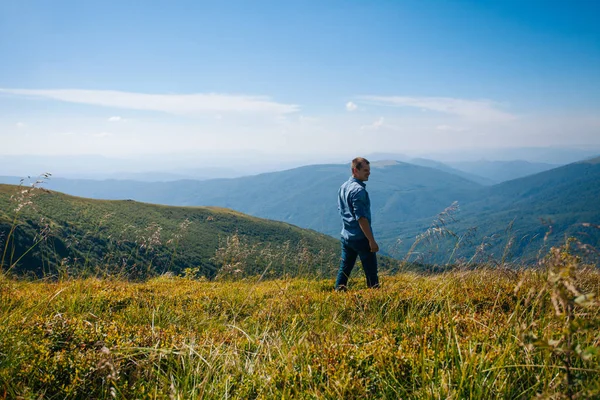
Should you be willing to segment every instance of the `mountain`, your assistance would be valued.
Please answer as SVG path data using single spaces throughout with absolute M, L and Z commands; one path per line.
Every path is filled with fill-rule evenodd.
M 404 154 L 390 153 L 372 153 L 365 157 L 373 162 L 385 162 L 389 160 L 394 160 L 408 163 L 420 166 L 432 168 L 468 179 L 481 185 L 490 185 L 498 182 L 496 182 L 476 174 L 466 172 L 462 170 L 454 168 L 448 165 L 436 160 L 424 158 L 412 158 Z
M 372 162 L 382 161 L 389 160 L 394 160 L 402 162 L 408 162 L 412 158 L 406 154 L 398 153 L 374 152 L 376 153 L 370 153 L 364 156 L 364 157 Z
M 280 171 L 314 163 L 317 156 L 298 156 L 275 154 L 264 154 L 257 152 L 203 152 L 185 152 L 181 153 L 149 154 L 124 157 L 108 157 L 97 155 L 0 155 L 0 175 L 11 176 L 24 176 L 51 172 L 56 177 L 72 179 L 84 179 L 103 180 L 107 179 L 124 180 L 134 180 L 152 182 L 186 179 L 194 179 L 198 180 L 240 177 L 262 173 Z M 328 162 L 337 162 L 338 157 L 327 157 Z
M 85 271 L 124 275 L 131 278 L 142 278 L 165 272 L 181 273 L 188 269 L 195 269 L 198 273 L 212 278 L 225 264 L 237 269 L 247 260 L 252 261 L 245 272 L 249 274 L 259 274 L 269 267 L 268 273 L 281 274 L 315 273 L 325 268 L 330 275 L 337 267 L 339 242 L 326 235 L 284 223 L 256 218 L 231 210 L 212 207 L 171 207 L 124 200 L 120 201 L 94 200 L 71 196 L 43 189 L 26 188 L 10 185 L 0 185 L 0 253 L 5 269 L 14 263 L 11 272 L 19 275 L 28 274 L 39 277 L 48 275 L 80 273 Z M 216 258 L 218 248 L 221 256 Z
M 588 158 L 594 157 L 600 154 L 600 146 L 591 145 L 584 148 L 568 147 L 517 147 L 495 148 L 477 148 L 458 150 L 454 150 L 442 153 L 429 153 L 418 155 L 421 157 L 438 160 L 445 163 L 459 161 L 477 161 L 482 159 L 502 161 L 521 160 L 526 160 L 533 163 L 545 163 L 559 165 L 564 165 Z
M 446 164 L 433 160 L 422 158 L 413 158 L 408 161 L 412 164 L 428 167 L 436 169 L 456 175 L 467 179 L 482 185 L 491 185 L 498 182 L 491 179 L 481 176 L 476 173 L 471 173 L 460 169 L 454 168 Z
M 477 175 L 484 178 L 493 183 L 498 183 L 531 175 L 559 167 L 561 165 L 555 164 L 529 162 L 524 160 L 502 161 L 494 161 L 480 160 L 478 161 L 450 162 L 446 163 L 453 168 L 472 175 Z
M 372 201 L 373 228 L 385 253 L 403 258 L 419 236 L 427 232 L 433 237 L 445 236 L 442 241 L 435 239 L 432 243 L 436 250 L 422 248 L 425 240 L 414 250 L 421 254 L 438 252 L 431 261 L 442 262 L 459 257 L 470 259 L 483 246 L 488 254 L 500 259 L 505 255 L 533 262 L 542 246 L 560 243 L 568 235 L 576 234 L 586 243 L 597 246 L 597 231 L 591 227 L 599 224 L 600 172 L 599 157 L 490 186 L 484 186 L 462 177 L 433 168 L 395 161 L 372 162 L 372 173 L 367 185 Z M 307 166 L 284 171 L 240 178 L 152 183 L 128 181 L 99 181 L 52 179 L 48 182 L 48 188 L 81 196 L 108 199 L 131 199 L 153 203 L 190 206 L 195 205 L 226 207 L 258 217 L 278 220 L 338 237 L 340 228 L 336 199 L 337 188 L 350 176 L 349 164 L 324 164 Z M 446 212 L 442 226 L 438 220 L 437 229 L 429 230 L 437 215 L 456 201 L 460 211 Z M 541 221 L 552 221 L 552 234 L 544 241 L 549 227 Z M 452 254 L 453 242 L 460 238 L 459 248 Z M 449 236 L 449 230 L 458 236 Z M 585 228 L 582 223 L 591 223 Z M 511 240 L 515 243 L 505 246 Z
M 336 198 L 338 188 L 350 175 L 350 166 L 341 164 L 327 164 L 305 166 L 289 170 L 241 178 L 208 180 L 202 182 L 190 180 L 173 182 L 149 183 L 130 181 L 103 181 L 50 179 L 46 188 L 78 196 L 101 199 L 132 199 L 146 202 L 171 205 L 206 205 L 230 208 L 254 216 L 287 222 L 302 227 L 316 230 L 337 237 L 340 229 Z M 372 163 L 372 174 L 367 186 L 372 198 L 373 217 L 381 229 L 394 229 L 394 224 L 434 215 L 456 200 L 463 200 L 481 186 L 467 179 L 432 168 L 394 161 Z
M 474 196 L 460 204 L 460 211 L 454 215 L 455 221 L 451 218 L 446 218 L 446 228 L 463 237 L 469 244 L 456 254 L 471 258 L 476 251 L 477 246 L 484 246 L 488 255 L 493 254 L 495 259 L 499 259 L 506 255 L 510 258 L 520 258 L 526 262 L 533 262 L 537 258 L 542 247 L 564 243 L 566 237 L 573 236 L 591 248 L 600 249 L 600 157 L 597 157 L 518 179 L 487 187 L 480 188 Z M 403 232 L 404 244 L 399 248 L 399 252 L 406 252 L 419 234 L 425 232 L 432 223 L 433 218 L 401 224 L 398 229 Z M 397 242 L 398 236 L 388 235 L 382 240 L 389 245 Z M 447 238 L 450 243 L 456 243 L 457 237 Z

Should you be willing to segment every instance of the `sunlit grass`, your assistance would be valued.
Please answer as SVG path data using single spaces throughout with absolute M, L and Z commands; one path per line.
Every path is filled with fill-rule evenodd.
M 0 394 L 8 398 L 111 398 L 347 398 L 528 398 L 540 394 L 566 393 L 564 364 L 555 352 L 533 345 L 533 337 L 560 337 L 563 326 L 552 305 L 544 271 L 512 272 L 484 270 L 427 276 L 407 274 L 384 278 L 381 290 L 366 290 L 359 279 L 349 293 L 332 292 L 333 281 L 293 279 L 257 282 L 257 278 L 231 282 L 202 281 L 165 276 L 142 283 L 92 279 L 55 282 L 0 280 Z M 574 389 L 585 397 L 600 395 L 600 370 L 597 357 L 592 350 L 586 357 L 571 354 Z M 573 336 L 582 349 L 598 347 L 598 308 L 586 308 L 578 318 L 593 329 L 581 327 Z M 591 293 L 599 294 L 600 274 L 590 270 L 579 277 L 577 283 Z

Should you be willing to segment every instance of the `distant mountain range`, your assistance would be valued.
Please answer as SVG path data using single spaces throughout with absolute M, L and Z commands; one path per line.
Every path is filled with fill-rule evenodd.
M 536 258 L 540 246 L 563 242 L 565 234 L 586 233 L 582 239 L 595 246 L 599 243 L 597 230 L 582 227 L 582 222 L 600 226 L 600 166 L 597 158 L 564 166 L 496 185 L 483 185 L 452 171 L 395 161 L 373 162 L 371 178 L 367 184 L 372 200 L 374 229 L 386 252 L 403 258 L 419 234 L 425 233 L 439 213 L 457 200 L 461 211 L 445 222 L 447 228 L 457 235 L 437 242 L 439 256 L 436 261 L 444 260 L 452 240 L 463 237 L 453 256 L 471 258 L 483 242 L 487 255 L 496 257 L 509 256 L 530 261 Z M 335 202 L 337 187 L 350 176 L 349 165 L 328 164 L 307 166 L 288 170 L 240 178 L 199 181 L 191 180 L 155 183 L 111 180 L 106 181 L 51 179 L 46 186 L 50 189 L 84 197 L 104 199 L 130 199 L 157 204 L 195 206 L 206 205 L 230 208 L 254 216 L 287 222 L 305 228 L 313 229 L 335 237 L 339 235 L 340 225 Z M 542 218 L 552 225 L 552 233 L 545 243 L 543 239 L 550 228 L 542 223 Z M 16 183 L 14 179 L 5 178 L 0 180 L 7 183 Z M 424 254 L 424 249 L 413 249 L 415 253 Z
M 464 173 L 485 178 L 492 183 L 499 183 L 535 174 L 556 168 L 562 166 L 558 164 L 535 163 L 522 160 L 504 161 L 495 161 L 479 160 L 481 161 L 459 162 L 447 162 L 448 165 Z
M 339 154 L 299 155 L 268 154 L 257 152 L 195 152 L 132 155 L 125 157 L 94 155 L 38 155 L 32 154 L 10 155 L 0 155 L 0 176 L 20 176 L 36 175 L 48 172 L 57 177 L 73 179 L 87 179 L 102 180 L 106 179 L 133 180 L 149 182 L 170 181 L 185 179 L 195 179 L 199 180 L 240 177 L 262 173 L 281 171 L 306 165 L 319 164 L 340 164 L 348 161 L 358 154 L 351 154 L 343 156 Z M 489 163 L 500 162 L 511 162 L 515 160 L 525 160 L 531 164 L 548 164 L 556 166 L 567 164 L 600 154 L 600 147 L 588 146 L 584 148 L 571 148 L 561 147 L 477 149 L 452 150 L 445 153 L 424 153 L 416 154 L 382 153 L 360 154 L 372 161 L 395 160 L 439 169 L 457 174 L 464 172 L 463 176 L 482 184 L 492 184 L 504 180 L 514 179 L 530 173 L 540 172 L 544 169 L 523 169 L 504 165 L 480 169 L 467 164 L 464 169 L 453 165 L 458 162 L 472 163 L 487 159 Z M 502 170 L 496 172 L 493 168 L 516 170 L 518 174 L 502 174 Z
M 312 165 L 279 172 L 269 173 L 241 178 L 200 181 L 190 180 L 171 182 L 150 183 L 133 181 L 110 180 L 102 181 L 87 180 L 51 179 L 45 187 L 61 192 L 83 197 L 101 199 L 130 199 L 152 203 L 171 205 L 210 205 L 229 208 L 251 215 L 282 221 L 335 236 L 339 233 L 340 223 L 337 214 L 336 193 L 340 184 L 351 176 L 349 165 Z M 381 221 L 403 222 L 433 215 L 458 198 L 465 198 L 481 185 L 459 176 L 434 169 L 395 161 L 378 164 L 374 162 L 372 177 L 368 185 L 373 194 L 373 216 Z M 16 179 L 10 180 L 0 178 L 5 183 L 16 183 Z
M 468 179 L 483 185 L 490 185 L 535 174 L 561 166 L 563 164 L 555 164 L 536 162 L 532 162 L 521 160 L 497 161 L 480 160 L 474 161 L 454 161 L 442 162 L 431 159 L 423 158 L 412 158 L 399 154 L 395 159 L 393 154 L 380 153 L 376 153 L 372 155 L 372 160 L 384 160 L 389 159 L 400 160 L 412 164 L 434 168 L 442 171 L 451 173 Z

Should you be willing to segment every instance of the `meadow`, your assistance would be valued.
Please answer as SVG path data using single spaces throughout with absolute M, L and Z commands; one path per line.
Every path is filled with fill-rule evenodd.
M 118 398 L 168 398 L 172 399 L 325 398 L 331 399 L 388 398 L 430 399 L 435 398 L 597 398 L 600 394 L 600 370 L 598 363 L 600 316 L 593 297 L 600 293 L 600 273 L 581 265 L 564 249 L 558 249 L 546 259 L 546 268 L 518 271 L 486 268 L 429 275 L 406 273 L 383 277 L 383 287 L 377 291 L 364 288 L 360 274 L 354 276 L 352 289 L 344 294 L 332 291 L 333 280 L 293 278 L 262 281 L 258 278 L 211 281 L 166 275 L 138 283 L 114 279 L 65 279 L 59 281 L 0 279 L 0 397 L 9 399 Z
M 446 264 L 423 269 L 418 264 L 387 260 L 382 266 L 382 289 L 366 290 L 360 267 L 355 268 L 348 293 L 333 292 L 334 264 L 328 250 L 332 240 L 270 222 L 252 221 L 228 210 L 197 208 L 172 208 L 129 202 L 90 201 L 43 192 L 34 198 L 6 197 L 2 200 L 16 208 L 5 207 L 2 268 L 0 275 L 0 399 L 269 399 L 273 398 L 330 399 L 443 399 L 600 398 L 600 309 L 597 299 L 600 294 L 600 270 L 582 256 L 596 251 L 572 239 L 540 256 L 538 266 L 526 268 L 499 262 Z M 127 238 L 125 248 L 112 241 L 119 230 L 120 215 L 144 219 L 129 222 L 135 231 L 157 217 L 155 251 L 146 258 L 137 255 L 153 242 Z M 205 253 L 215 271 L 207 275 L 202 265 L 185 261 L 188 248 Z M 178 247 L 166 247 L 165 270 L 145 268 L 147 262 L 159 265 L 161 243 L 172 237 L 182 241 Z M 55 266 L 42 276 L 18 273 L 38 263 Z M 71 253 L 57 254 L 55 246 L 83 231 L 85 236 L 68 241 Z M 177 236 L 178 220 L 190 221 L 194 234 Z M 234 229 L 236 225 L 256 234 L 254 239 Z M 144 275 L 130 273 L 133 266 L 143 267 Z M 39 250 L 39 259 L 23 256 Z M 113 226 L 103 216 L 109 211 L 112 216 Z M 66 212 L 64 207 L 78 207 L 76 212 Z M 203 234 L 215 243 L 207 247 Z M 170 222 L 176 233 L 166 233 Z M 83 257 L 77 265 L 72 255 Z

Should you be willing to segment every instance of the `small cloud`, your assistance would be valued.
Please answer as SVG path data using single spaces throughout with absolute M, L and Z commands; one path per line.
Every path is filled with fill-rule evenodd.
M 347 104 L 346 102 L 346 107 L 347 111 L 351 112 L 357 110 L 358 107 L 354 102 L 350 101 Z
M 466 131 L 468 129 L 461 127 L 455 127 L 447 125 L 440 125 L 436 126 L 436 129 L 441 131 L 460 132 Z
M 361 130 L 377 130 L 384 126 L 384 119 L 385 118 L 381 117 L 375 121 L 371 124 L 369 125 L 365 125 L 361 126 Z
M 217 114 L 213 117 L 218 120 L 224 119 L 223 118 L 223 116 L 221 114 Z
M 107 120 L 110 122 L 117 122 L 124 121 L 124 119 L 122 117 L 118 116 L 112 116 Z
M 19 122 L 16 125 L 17 129 L 22 129 L 26 127 L 27 125 L 25 123 Z

